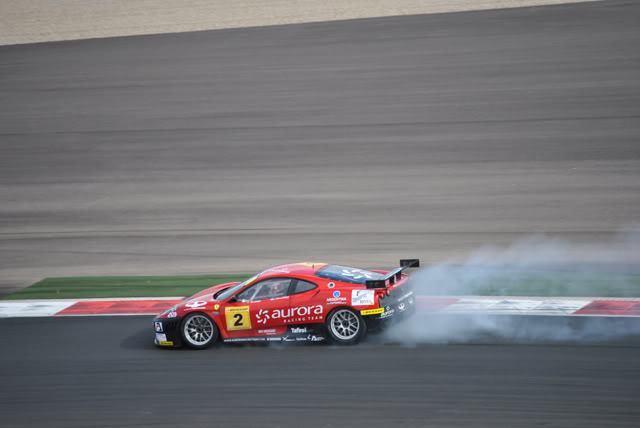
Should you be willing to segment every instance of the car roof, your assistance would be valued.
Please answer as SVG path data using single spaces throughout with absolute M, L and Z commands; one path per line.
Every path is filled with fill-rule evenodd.
M 311 262 L 300 262 L 297 263 L 282 265 L 270 268 L 265 270 L 258 275 L 259 277 L 266 276 L 270 276 L 279 274 L 283 274 L 288 275 L 288 274 L 308 276 L 313 276 L 315 272 L 324 267 L 327 266 L 327 263 Z

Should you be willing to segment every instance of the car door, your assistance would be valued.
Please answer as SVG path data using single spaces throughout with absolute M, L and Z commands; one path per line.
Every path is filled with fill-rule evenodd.
M 300 279 L 296 279 L 292 285 L 290 292 L 290 299 L 291 315 L 288 324 L 306 324 L 319 322 L 323 322 L 324 303 L 320 297 L 320 288 L 313 282 Z
M 259 281 L 236 295 L 232 302 L 227 304 L 224 310 L 225 328 L 230 338 L 241 337 L 262 336 L 266 330 L 273 334 L 279 334 L 284 325 L 284 321 L 289 310 L 290 302 L 288 291 L 292 278 L 279 277 L 277 278 L 269 278 Z

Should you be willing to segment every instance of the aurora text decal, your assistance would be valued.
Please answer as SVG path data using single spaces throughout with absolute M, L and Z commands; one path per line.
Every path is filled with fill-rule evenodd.
M 321 305 L 315 305 L 313 306 L 306 306 L 283 309 L 277 309 L 269 310 L 261 309 L 256 315 L 257 322 L 264 325 L 269 320 L 281 320 L 282 323 L 301 322 L 305 322 L 324 319 L 322 318 L 323 309 Z

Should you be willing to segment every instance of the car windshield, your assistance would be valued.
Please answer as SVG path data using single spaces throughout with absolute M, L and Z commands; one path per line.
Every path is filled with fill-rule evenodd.
M 257 278 L 257 276 L 254 276 L 250 278 L 241 283 L 231 287 L 216 295 L 214 295 L 214 299 L 220 301 L 226 300 L 229 297 L 233 295 L 238 291 L 243 288 L 243 287 Z
M 380 273 L 365 270 L 356 268 L 337 265 L 329 265 L 318 270 L 315 275 L 322 278 L 344 282 L 358 284 L 365 284 L 365 280 L 373 280 L 382 278 L 384 275 Z

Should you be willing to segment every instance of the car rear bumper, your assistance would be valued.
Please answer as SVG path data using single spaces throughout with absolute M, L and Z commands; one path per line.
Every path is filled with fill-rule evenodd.
M 384 305 L 385 301 L 381 301 L 381 307 L 377 310 L 384 310 L 379 313 L 370 313 L 373 312 L 378 312 L 375 310 L 368 312 L 366 310 L 361 312 L 369 330 L 376 330 L 387 327 L 392 324 L 407 319 L 416 313 L 415 296 L 411 295 L 400 301 L 389 301 L 387 305 Z

